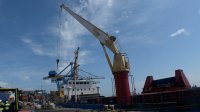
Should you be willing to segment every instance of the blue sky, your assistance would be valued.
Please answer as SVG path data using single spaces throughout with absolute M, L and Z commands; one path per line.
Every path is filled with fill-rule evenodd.
M 63 2 L 76 12 L 110 34 L 116 36 L 121 48 L 120 50 L 128 54 L 131 66 L 131 74 L 134 75 L 137 92 L 141 92 L 147 75 L 153 75 L 154 79 L 169 77 L 174 76 L 175 69 L 183 69 L 191 85 L 196 85 L 200 86 L 199 79 L 200 81 L 200 54 L 199 50 L 200 34 L 200 0 L 194 0 L 190 1 L 184 0 L 128 0 L 65 0 L 61 1 L 57 0 L 22 0 L 18 1 L 8 0 L 0 0 L 0 73 L 0 85 L 8 87 L 17 87 L 23 89 L 39 89 L 44 88 L 48 90 L 52 90 L 56 87 L 48 81 L 43 81 L 42 78 L 47 75 L 49 70 L 56 69 L 56 65 L 55 61 L 57 57 L 57 39 L 60 38 L 60 50 L 61 68 L 65 66 L 68 62 L 72 60 L 74 50 L 80 45 L 80 61 L 81 68 L 94 74 L 106 77 L 106 79 L 101 81 L 101 94 L 108 96 L 112 94 L 111 81 L 112 74 L 107 63 L 102 49 L 97 40 L 65 11 L 60 12 L 59 5 Z

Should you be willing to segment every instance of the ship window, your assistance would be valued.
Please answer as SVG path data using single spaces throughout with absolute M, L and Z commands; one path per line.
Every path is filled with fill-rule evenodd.
M 83 84 L 83 82 L 80 82 L 80 84 Z
M 72 83 L 75 84 L 75 82 Z
M 86 84 L 86 82 L 83 83 Z
M 76 90 L 79 91 L 79 89 Z
M 76 84 L 79 84 L 81 82 L 76 82 Z
M 71 84 L 71 82 L 68 83 Z
M 82 92 L 82 89 L 81 90 Z
M 89 90 L 90 92 L 90 87 Z
M 74 89 L 73 90 L 74 92 Z
M 86 88 L 83 89 L 86 90 Z
M 89 82 L 85 83 L 88 84 L 89 84 Z

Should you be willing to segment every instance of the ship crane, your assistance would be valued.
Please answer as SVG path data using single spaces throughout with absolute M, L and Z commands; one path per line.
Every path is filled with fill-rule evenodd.
M 110 35 L 106 33 L 94 25 L 77 14 L 71 10 L 66 6 L 63 3 L 60 7 L 65 10 L 72 16 L 81 24 L 88 30 L 98 39 L 101 44 L 107 60 L 112 73 L 113 73 L 115 80 L 116 92 L 117 98 L 117 102 L 120 104 L 129 104 L 130 102 L 130 91 L 128 78 L 129 70 L 130 70 L 129 63 L 125 56 L 119 51 L 116 45 L 116 37 Z M 114 55 L 113 62 L 111 60 L 106 50 L 106 46 Z
M 55 71 L 54 70 L 50 71 L 49 72 L 48 76 L 44 77 L 43 76 L 43 80 L 51 79 L 51 83 L 52 82 L 57 84 L 57 88 L 59 92 L 61 90 L 61 86 L 64 81 L 65 77 L 70 77 L 72 76 L 68 75 L 70 73 L 67 73 L 67 75 L 61 75 L 67 68 L 71 66 L 72 67 L 73 66 L 73 62 L 70 62 L 65 68 L 58 73 Z
M 68 81 L 74 81 L 73 89 L 76 91 L 74 91 L 75 95 L 74 94 L 75 98 L 75 103 L 77 100 L 76 81 L 85 80 L 85 81 L 89 81 L 93 80 L 96 83 L 100 83 L 94 80 L 97 79 L 104 79 L 104 77 L 102 77 L 94 75 L 93 74 L 79 68 L 78 60 L 79 52 L 79 48 L 80 50 L 79 46 L 74 53 L 74 60 L 71 62 L 63 69 L 58 73 L 54 70 L 50 71 L 49 72 L 48 76 L 44 77 L 43 76 L 43 80 L 51 79 L 52 84 L 53 83 L 56 83 L 57 84 L 57 88 L 60 96 L 63 97 L 64 97 L 64 85 L 67 85 L 68 83 Z M 62 75 L 64 71 L 66 71 L 68 67 L 72 68 L 64 75 Z M 79 73 L 81 74 L 83 75 L 79 75 Z
M 74 80 L 77 80 L 78 76 L 78 69 L 79 65 L 77 64 L 79 51 L 80 48 L 78 47 L 74 53 L 75 54 L 74 58 L 74 62 L 70 62 L 67 66 L 58 73 L 54 70 L 48 72 L 50 73 L 48 75 L 50 76 L 44 77 L 43 76 L 43 80 L 51 79 L 51 82 L 53 82 L 57 84 L 57 88 L 59 92 L 60 91 L 62 86 L 63 82 L 67 82 L 65 81 L 65 77 L 70 77 Z M 60 75 L 69 67 L 71 67 L 71 70 L 65 75 Z M 58 63 L 59 61 L 57 58 L 56 63 L 57 61 L 57 66 L 58 68 Z M 71 74 L 71 75 L 68 74 L 72 73 Z

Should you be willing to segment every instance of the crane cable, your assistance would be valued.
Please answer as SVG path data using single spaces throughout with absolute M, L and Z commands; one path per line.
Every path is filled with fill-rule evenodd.
M 62 28 L 61 23 L 61 16 L 62 10 L 59 6 L 59 10 L 58 23 L 58 35 L 59 35 L 57 39 L 57 57 L 56 61 L 57 67 L 57 71 L 59 71 L 59 67 L 60 55 L 60 49 L 61 51 L 60 44 L 60 40 L 62 36 L 61 31 Z M 60 4 L 58 0 L 58 7 L 61 3 Z M 61 0 L 61 2 L 62 2 L 62 1 Z

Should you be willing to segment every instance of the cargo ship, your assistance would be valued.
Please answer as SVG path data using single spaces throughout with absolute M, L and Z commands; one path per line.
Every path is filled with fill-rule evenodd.
M 192 88 L 183 71 L 183 70 L 179 69 L 175 71 L 175 76 L 173 77 L 169 77 L 167 78 L 154 80 L 152 76 L 147 76 L 144 86 L 143 90 L 140 94 L 136 94 L 129 96 L 130 100 L 129 104 L 119 104 L 117 101 L 117 97 L 106 97 L 102 96 L 96 97 L 91 97 L 87 99 L 83 99 L 84 101 L 85 102 L 67 103 L 63 103 L 62 106 L 69 108 L 75 108 L 92 109 L 96 109 L 101 110 L 105 109 L 105 105 L 114 105 L 115 109 L 120 109 L 138 111 L 200 111 L 200 87 L 194 86 Z M 81 102 L 82 98 L 80 98 Z
M 117 109 L 131 110 L 138 111 L 178 111 L 176 110 L 187 111 L 200 111 L 200 87 L 195 87 L 197 86 L 191 87 L 191 86 L 184 73 L 182 69 L 175 70 L 175 76 L 162 79 L 153 80 L 153 76 L 147 76 L 144 86 L 143 91 L 139 94 L 131 94 L 129 86 L 129 75 L 130 69 L 129 60 L 125 53 L 121 53 L 116 44 L 116 37 L 108 34 L 100 29 L 71 10 L 66 6 L 63 3 L 60 7 L 70 14 L 74 18 L 99 40 L 101 46 L 102 46 L 103 50 L 111 71 L 114 77 L 116 92 L 116 96 L 112 97 L 106 97 L 99 95 L 93 97 L 89 97 L 93 94 L 87 94 L 86 93 L 87 97 L 79 97 L 79 102 L 77 101 L 76 84 L 80 83 L 84 84 L 86 82 L 82 82 L 77 78 L 77 74 L 76 70 L 74 71 L 73 80 L 68 82 L 68 85 L 73 85 L 68 87 L 67 88 L 71 88 L 72 87 L 75 91 L 67 102 L 61 104 L 63 107 L 72 108 L 95 109 L 102 110 L 106 108 L 110 105 L 109 107 L 113 107 Z M 58 89 L 63 96 L 66 96 L 65 91 L 61 88 L 66 88 L 66 87 L 62 86 L 58 86 Z M 106 49 L 109 49 L 113 55 L 113 60 L 112 62 Z M 54 73 L 52 77 L 66 77 L 60 75 L 60 73 Z M 84 95 L 84 93 L 78 92 L 78 96 Z M 75 62 L 75 69 L 77 66 Z M 57 82 L 59 78 L 56 78 Z M 51 77 L 51 72 L 49 76 Z M 96 88 L 96 92 L 98 93 Z
M 55 71 L 50 71 L 47 77 L 44 77 L 44 79 L 51 79 L 52 82 L 57 84 L 58 89 L 57 94 L 52 96 L 51 101 L 60 106 L 68 108 L 76 108 L 89 109 L 104 110 L 106 105 L 114 106 L 115 109 L 119 109 L 139 111 L 155 111 L 159 110 L 161 111 L 188 110 L 200 110 L 200 88 L 196 86 L 192 87 L 182 69 L 175 70 L 175 76 L 161 79 L 154 80 L 153 76 L 147 76 L 144 84 L 143 91 L 139 94 L 135 94 L 131 95 L 124 100 L 119 101 L 124 102 L 129 99 L 128 103 L 119 103 L 116 96 L 106 97 L 101 95 L 100 92 L 99 79 L 104 79 L 104 77 L 96 76 L 92 74 L 81 69 L 77 63 L 78 57 L 79 48 L 76 49 L 74 60 L 70 64 L 59 73 Z M 60 75 L 69 67 L 71 68 L 66 75 Z

